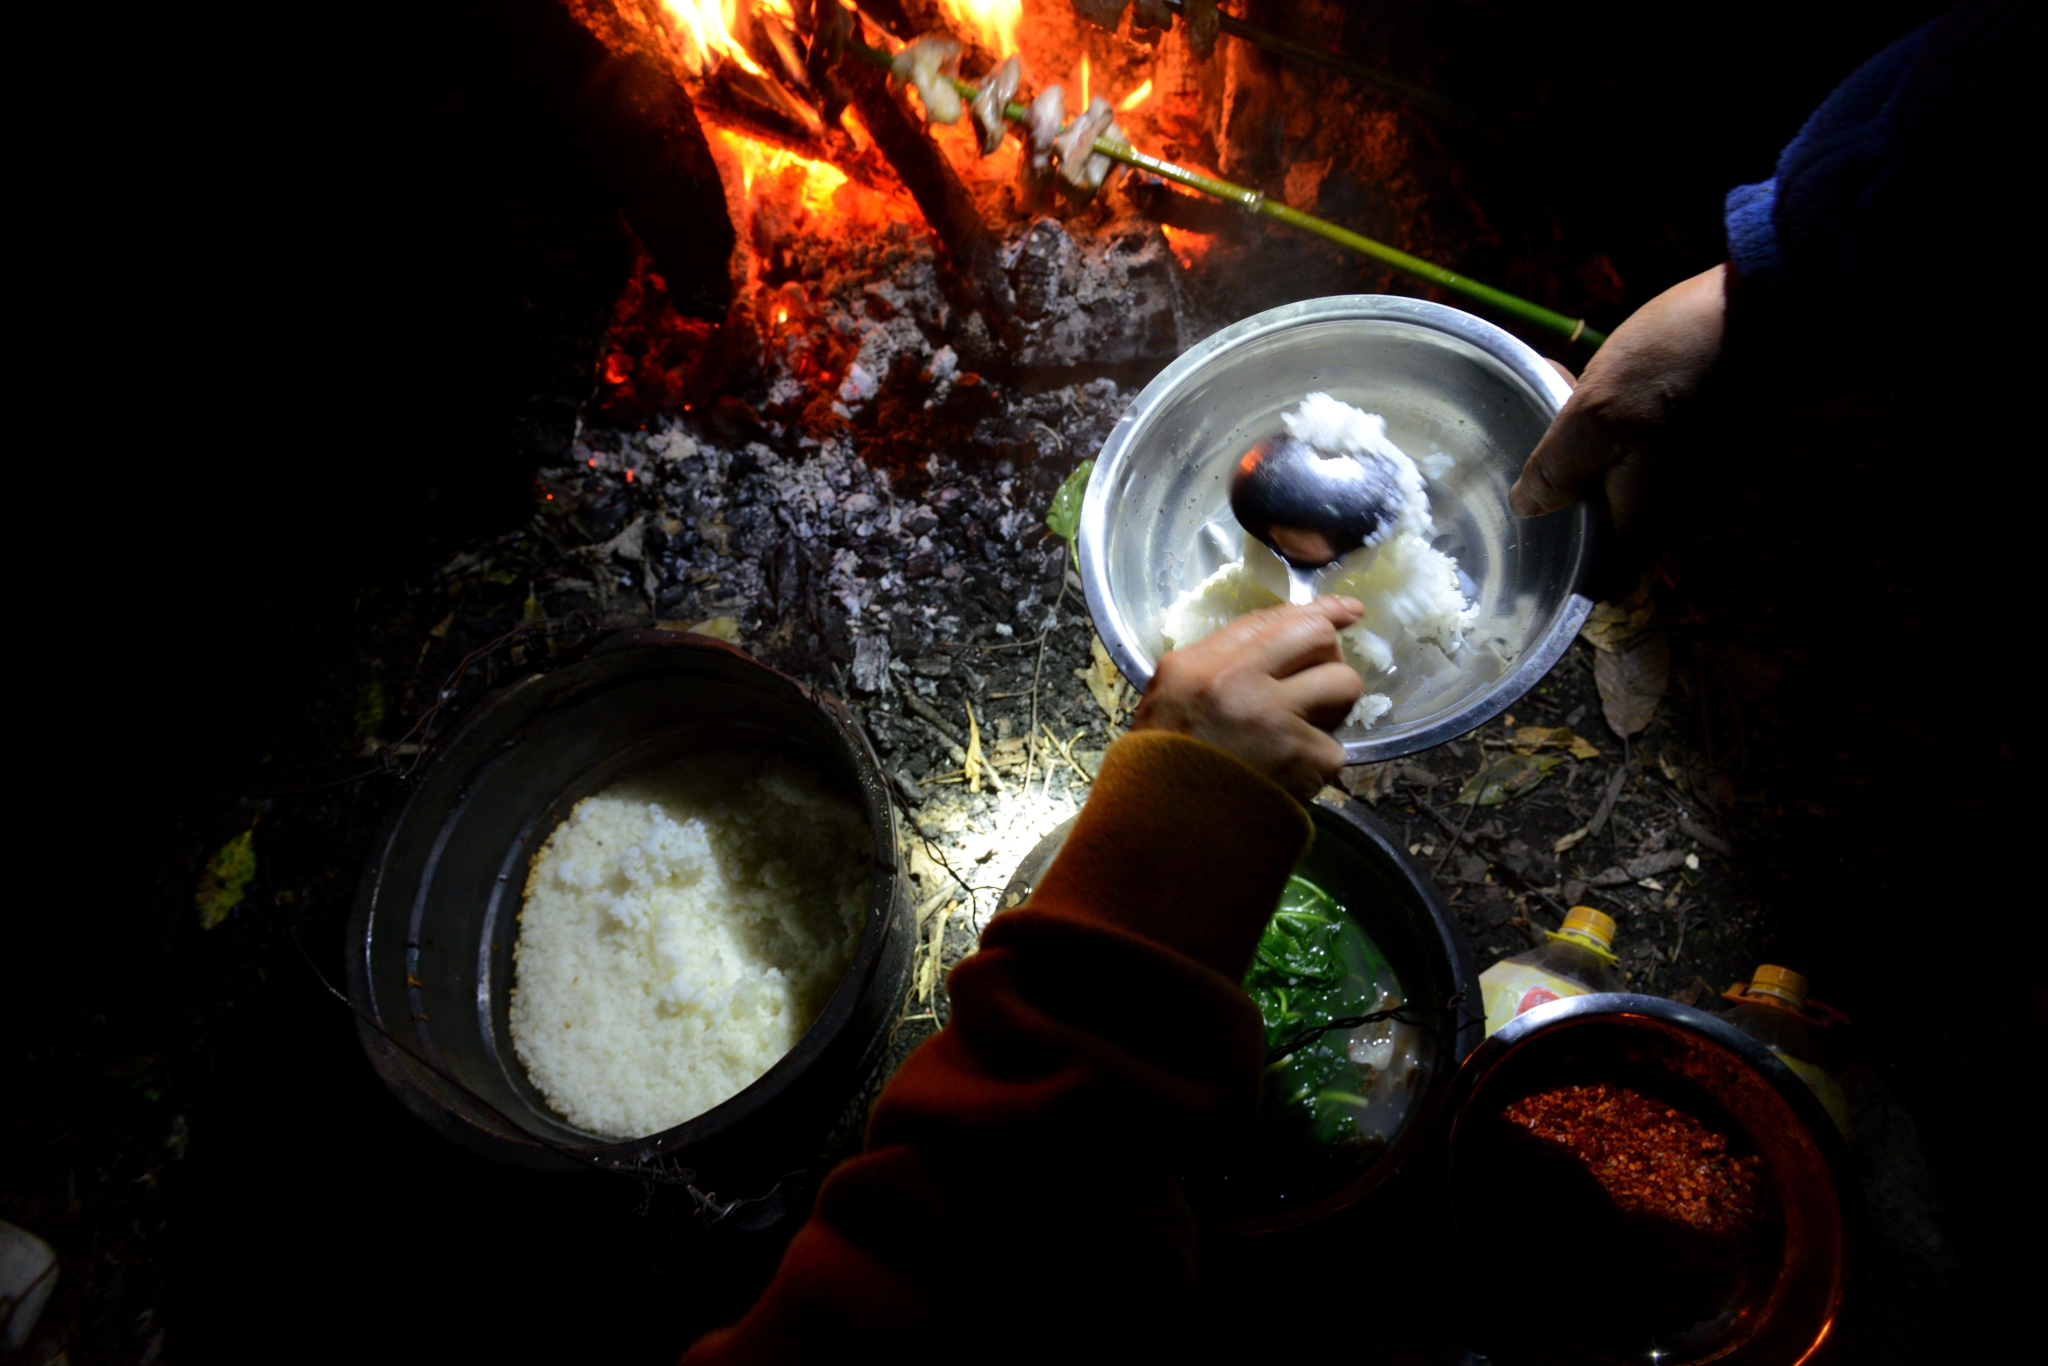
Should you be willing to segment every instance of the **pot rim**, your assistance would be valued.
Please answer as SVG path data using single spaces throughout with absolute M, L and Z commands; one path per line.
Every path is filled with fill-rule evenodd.
M 529 674 L 484 696 L 435 746 L 404 801 L 386 818 L 369 851 L 345 930 L 344 949 L 348 996 L 357 1014 L 357 1034 L 375 1071 L 399 1100 L 435 1131 L 476 1152 L 521 1166 L 562 1171 L 602 1168 L 630 1175 L 660 1165 L 675 1154 L 724 1135 L 778 1099 L 838 1040 L 883 961 L 900 885 L 894 805 L 870 743 L 843 702 L 721 640 L 674 631 L 628 627 L 602 637 L 580 657 L 543 673 Z M 382 1017 L 370 979 L 370 959 L 387 861 L 398 838 L 443 765 L 470 762 L 480 775 L 524 735 L 529 725 L 564 700 L 554 698 L 523 719 L 518 710 L 536 688 L 575 689 L 574 674 L 608 657 L 636 651 L 696 651 L 701 658 L 725 656 L 758 671 L 769 687 L 792 691 L 817 710 L 852 754 L 856 784 L 873 841 L 874 870 L 866 919 L 849 968 L 815 1021 L 791 1049 L 758 1078 L 726 1100 L 681 1124 L 639 1138 L 578 1144 L 545 1140 L 443 1072 L 430 1037 L 417 1049 L 399 1042 L 404 1033 Z M 512 734 L 501 738 L 481 763 L 464 749 L 475 745 L 501 717 L 513 720 Z M 497 1124 L 486 1124 L 450 1099 L 451 1094 L 495 1117 Z M 391 905 L 382 915 L 403 916 L 406 909 Z

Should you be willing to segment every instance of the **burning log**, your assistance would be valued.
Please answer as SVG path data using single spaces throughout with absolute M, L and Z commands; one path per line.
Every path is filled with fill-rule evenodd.
M 1113 125 L 1084 150 L 1064 132 L 1057 147 L 1063 161 L 1084 156 L 1090 164 L 1097 156 L 1141 170 L 1160 178 L 1236 204 L 1253 215 L 1276 219 L 1409 275 L 1419 278 L 1520 320 L 1597 349 L 1607 338 L 1580 318 L 1575 319 L 1268 198 L 1265 193 L 1190 170 L 1139 152 L 1115 135 Z M 936 147 L 924 138 L 890 94 L 878 71 L 863 90 L 876 92 L 878 117 L 882 109 L 915 135 L 904 154 L 928 157 L 954 186 L 974 227 L 982 233 L 993 261 L 993 245 Z M 870 48 L 856 38 L 846 41 L 844 68 L 851 71 L 861 63 L 887 70 L 894 62 L 890 54 Z M 1014 101 L 1007 104 L 1002 115 L 1012 123 L 1034 126 L 1033 109 Z M 979 88 L 964 81 L 954 81 L 959 94 L 971 102 L 979 97 Z M 879 129 L 873 127 L 878 144 L 883 141 Z M 946 230 L 932 220 L 943 238 Z M 1046 102 L 1050 89 L 1038 98 Z
M 853 39 L 837 72 L 850 90 L 854 107 L 879 149 L 893 167 L 950 256 L 967 307 L 985 312 L 985 320 L 998 332 L 1014 313 L 1014 298 L 1001 264 L 999 243 L 982 218 L 959 175 L 890 87 L 888 68 L 892 58 Z M 964 86 L 963 93 L 974 94 L 973 86 Z

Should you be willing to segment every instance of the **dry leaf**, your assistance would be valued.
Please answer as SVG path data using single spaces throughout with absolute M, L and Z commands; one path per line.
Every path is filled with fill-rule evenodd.
M 1588 827 L 1582 826 L 1558 838 L 1553 844 L 1553 853 L 1560 856 L 1574 847 L 1585 839 L 1590 834 Z
M 1549 747 L 1566 749 L 1574 758 L 1585 760 L 1599 758 L 1602 752 L 1567 727 L 1546 728 L 1542 727 L 1523 727 L 1514 731 L 1511 738 L 1513 745 L 1520 751 L 1530 753 Z
M 1558 757 L 1513 754 L 1499 759 L 1488 765 L 1468 781 L 1454 799 L 1458 802 L 1485 806 L 1498 805 L 1533 788 L 1554 768 L 1563 761 Z
M 721 616 L 694 623 L 675 621 L 659 621 L 655 623 L 656 629 L 703 635 L 735 644 L 740 640 L 740 625 L 736 618 L 729 616 Z
M 1091 666 L 1076 672 L 1112 725 L 1117 724 L 1123 713 L 1130 709 L 1132 694 L 1098 636 L 1091 638 Z
M 1685 866 L 1688 855 L 1680 851 L 1666 851 L 1642 856 L 1626 861 L 1625 868 L 1630 877 L 1638 879 L 1653 878 Z
M 1339 780 L 1344 790 L 1357 797 L 1375 805 L 1381 797 L 1391 794 L 1397 775 L 1397 764 L 1389 762 L 1346 767 L 1339 770 Z
M 948 920 L 961 903 L 954 899 L 946 905 L 933 922 L 931 935 L 927 952 L 917 974 L 917 987 L 920 1000 L 928 1003 L 940 969 Z
M 1581 637 L 1604 653 L 1622 650 L 1637 636 L 1654 627 L 1657 621 L 1655 606 L 1650 596 L 1651 577 L 1646 573 L 1635 590 L 1624 599 L 1596 604 L 1581 631 Z
M 217 850 L 204 869 L 194 895 L 194 902 L 201 929 L 212 929 L 222 922 L 244 898 L 256 872 L 252 824 L 250 828 L 233 837 Z
M 968 739 L 963 762 L 963 766 L 970 792 L 977 794 L 981 791 L 981 748 L 978 724 L 970 702 L 965 704 L 969 723 Z
M 1595 658 L 1595 677 L 1604 716 L 1615 735 L 1626 738 L 1646 729 L 1670 681 L 1670 654 L 1668 641 L 1661 629 L 1653 629 L 1634 638 L 1623 652 L 1601 652 Z

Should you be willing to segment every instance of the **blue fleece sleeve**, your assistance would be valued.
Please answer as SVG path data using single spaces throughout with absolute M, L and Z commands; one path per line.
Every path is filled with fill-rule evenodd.
M 1783 291 L 1812 303 L 1833 303 L 1887 287 L 1908 273 L 1927 246 L 1963 234 L 1978 240 L 2017 225 L 2031 78 L 2025 56 L 2038 37 L 2038 7 L 2013 0 L 1973 0 L 1900 39 L 1860 67 L 1830 94 L 1780 155 L 1773 180 L 1737 188 L 1727 196 L 1725 218 L 1731 266 L 1744 285 L 1763 295 Z
M 1776 182 L 1773 178 L 1756 184 L 1739 186 L 1729 192 L 1725 202 L 1725 219 L 1730 263 L 1735 272 L 1749 282 L 1766 288 L 1776 282 L 1781 266 L 1781 260 L 1774 217 L 1776 205 Z

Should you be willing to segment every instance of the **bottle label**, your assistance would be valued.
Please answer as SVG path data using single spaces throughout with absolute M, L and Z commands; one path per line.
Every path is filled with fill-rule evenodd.
M 1590 989 L 1582 983 L 1533 966 L 1503 961 L 1490 966 L 1480 977 L 1486 1014 L 1485 1032 L 1489 1037 L 1519 1014 L 1551 1001 L 1590 993 Z
M 1769 1046 L 1771 1052 L 1812 1090 L 1845 1139 L 1852 1138 L 1853 1134 L 1849 1108 L 1846 1096 L 1839 1084 L 1822 1069 L 1775 1046 Z

